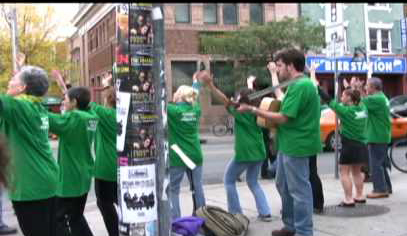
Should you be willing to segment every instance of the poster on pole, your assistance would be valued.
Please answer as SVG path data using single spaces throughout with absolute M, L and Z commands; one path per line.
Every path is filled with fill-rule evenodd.
M 117 92 L 116 101 L 116 111 L 117 119 L 116 117 L 117 125 L 117 150 L 119 151 L 123 151 L 125 142 L 126 130 L 128 117 L 129 113 L 130 101 L 131 97 L 130 93 L 121 92 Z
M 129 166 L 120 168 L 120 182 L 121 194 L 120 198 L 121 204 L 121 209 L 123 217 L 122 219 L 124 223 L 143 223 L 157 220 L 157 213 L 156 180 L 155 167 L 154 163 L 149 165 Z

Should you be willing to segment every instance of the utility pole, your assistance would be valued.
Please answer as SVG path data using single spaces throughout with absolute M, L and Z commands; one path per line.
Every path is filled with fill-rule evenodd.
M 18 45 L 18 38 L 17 17 L 17 10 L 15 4 L 14 4 L 11 9 L 7 11 L 4 6 L 3 4 L 2 8 L 2 12 L 10 29 L 11 35 L 12 59 L 13 69 L 15 71 L 19 70 L 17 63 Z
M 171 230 L 169 184 L 169 152 L 167 138 L 167 99 L 164 68 L 165 56 L 163 4 L 137 3 L 117 4 L 116 12 L 117 24 L 117 42 L 113 74 L 116 81 L 116 109 L 118 129 L 117 138 L 118 164 L 119 168 L 118 179 L 118 203 L 120 209 L 119 224 L 119 236 L 127 236 L 134 235 L 138 232 L 146 232 L 142 235 L 159 236 L 169 236 Z
M 17 10 L 15 4 L 12 8 L 10 18 L 11 28 L 11 32 L 12 50 L 12 55 L 13 69 L 14 71 L 18 71 L 19 69 L 17 63 L 17 59 L 16 61 L 18 50 L 18 37 L 17 18 Z
M 372 68 L 370 64 L 370 57 L 369 53 L 370 47 L 369 26 L 368 13 L 368 3 L 365 3 L 364 6 L 364 22 L 365 34 L 366 46 L 365 50 L 366 56 L 367 72 L 367 78 L 365 79 L 369 79 L 372 75 Z

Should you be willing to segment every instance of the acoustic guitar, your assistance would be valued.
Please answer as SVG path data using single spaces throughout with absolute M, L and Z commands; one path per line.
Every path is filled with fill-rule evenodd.
M 264 97 L 260 103 L 259 107 L 260 109 L 274 112 L 278 112 L 280 109 L 281 101 L 275 98 L 269 97 Z M 264 118 L 265 117 L 257 116 L 257 125 L 261 126 L 262 127 L 270 129 L 273 133 L 276 130 L 277 126 L 277 125 L 273 120 Z
M 267 97 L 263 97 L 274 92 L 277 89 L 286 87 L 294 83 L 300 79 L 301 78 L 303 78 L 303 75 L 300 76 L 294 79 L 287 81 L 284 82 L 275 86 L 269 87 L 263 90 L 253 93 L 249 95 L 248 96 L 249 101 L 253 101 L 262 97 L 262 99 L 259 106 L 260 109 L 269 111 L 274 112 L 278 112 L 280 109 L 281 101 L 275 98 Z M 270 131 L 274 133 L 276 131 L 277 125 L 273 120 L 268 119 L 258 116 L 257 117 L 257 125 L 262 126 L 260 127 L 268 128 Z

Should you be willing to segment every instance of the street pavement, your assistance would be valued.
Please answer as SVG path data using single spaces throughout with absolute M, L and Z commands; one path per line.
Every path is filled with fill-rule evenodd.
M 362 217 L 338 217 L 327 214 L 318 215 L 314 215 L 313 219 L 314 223 L 314 236 L 407 236 L 407 186 L 406 175 L 393 169 L 390 174 L 393 185 L 393 193 L 389 198 L 381 199 L 368 199 L 366 207 L 371 207 L 380 206 L 388 208 L 389 212 L 379 215 L 368 216 Z M 275 186 L 274 180 L 260 180 L 272 209 L 272 222 L 262 222 L 256 219 L 257 215 L 254 199 L 245 182 L 237 183 L 237 187 L 242 208 L 244 212 L 251 220 L 247 236 L 271 236 L 271 230 L 280 229 L 282 225 L 280 212 L 281 208 L 281 200 Z M 330 207 L 338 204 L 343 199 L 343 191 L 339 180 L 334 178 L 334 174 L 325 174 L 321 176 L 323 186 L 325 202 L 325 207 Z M 88 199 L 85 211 L 85 215 L 95 236 L 108 236 L 104 224 L 94 199 Z M 225 190 L 223 184 L 204 185 L 205 196 L 207 204 L 221 207 L 227 209 Z M 192 211 L 192 201 L 190 192 L 188 186 L 182 188 L 180 196 L 182 215 L 187 217 Z M 13 213 L 11 208 L 4 210 L 4 221 L 11 226 L 18 227 L 17 220 Z M 207 140 L 207 144 L 223 142 L 230 142 L 233 136 L 227 136 L 220 138 L 208 134 L 201 137 Z M 372 183 L 365 183 L 365 193 L 369 193 L 372 189 Z M 22 235 L 20 232 L 14 235 Z

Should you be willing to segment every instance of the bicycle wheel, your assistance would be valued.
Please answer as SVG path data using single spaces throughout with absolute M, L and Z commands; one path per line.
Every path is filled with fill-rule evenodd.
M 402 139 L 393 143 L 391 147 L 390 154 L 390 160 L 393 166 L 398 170 L 404 173 L 407 173 L 407 139 Z
M 226 125 L 218 123 L 218 124 L 213 125 L 212 128 L 212 133 L 216 136 L 222 136 L 226 135 L 226 134 L 228 130 L 226 126 Z

